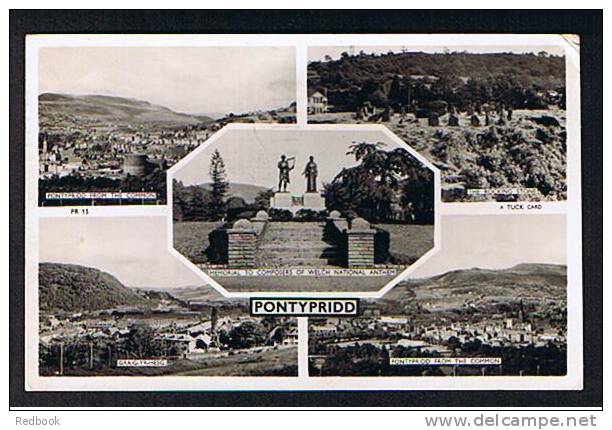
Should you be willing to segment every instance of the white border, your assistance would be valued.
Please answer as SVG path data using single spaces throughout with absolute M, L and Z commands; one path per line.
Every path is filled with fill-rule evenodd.
M 179 390 L 411 390 L 579 390 L 583 387 L 582 360 L 582 259 L 580 165 L 580 118 L 579 55 L 577 48 L 556 35 L 461 34 L 409 35 L 330 35 L 298 35 L 36 35 L 26 37 L 26 262 L 25 320 L 26 324 L 25 352 L 26 390 L 58 391 L 71 390 L 109 391 L 120 390 Z M 300 336 L 298 348 L 298 377 L 38 377 L 38 220 L 43 217 L 68 216 L 68 208 L 37 208 L 38 150 L 38 133 L 37 116 L 38 84 L 37 79 L 38 49 L 42 47 L 69 46 L 296 46 L 296 93 L 298 128 L 306 126 L 306 67 L 308 46 L 339 46 L 343 45 L 378 46 L 406 45 L 459 47 L 470 46 L 552 45 L 562 47 L 566 55 L 567 127 L 567 172 L 568 198 L 566 202 L 545 203 L 541 211 L 516 212 L 521 215 L 557 213 L 567 213 L 568 316 L 568 374 L 562 377 L 364 377 L 307 377 L 303 368 L 307 363 L 307 337 L 303 336 L 306 320 L 299 318 L 298 325 Z M 171 216 L 171 206 L 161 207 L 91 207 L 89 216 Z M 476 215 L 501 214 L 497 203 L 440 203 L 435 215 L 471 214 Z

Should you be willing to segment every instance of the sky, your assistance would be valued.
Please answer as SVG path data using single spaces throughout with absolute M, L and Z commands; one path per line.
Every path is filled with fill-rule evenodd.
M 67 218 L 40 218 L 39 250 L 41 262 L 69 263 L 92 267 L 107 272 L 116 277 L 126 286 L 135 287 L 166 288 L 185 286 L 200 286 L 205 283 L 167 251 L 166 218 L 157 216 L 129 217 Z
M 503 269 L 522 263 L 566 264 L 566 220 L 565 215 L 456 215 L 441 217 L 442 239 L 441 250 L 410 275 L 416 277 L 428 277 L 454 270 L 477 267 L 491 269 Z
M 39 94 L 47 92 L 74 94 L 96 94 L 133 98 L 164 106 L 178 112 L 216 116 L 258 110 L 268 110 L 287 106 L 296 99 L 296 78 L 295 51 L 293 47 L 48 47 L 39 49 Z
M 200 286 L 205 283 L 182 263 L 166 250 L 166 223 L 163 217 L 141 217 L 57 218 L 40 218 L 40 262 L 72 263 L 97 268 L 115 276 L 126 286 L 170 289 L 187 286 Z M 411 277 L 429 277 L 452 270 L 472 268 L 501 269 L 524 263 L 566 264 L 565 215 L 462 215 L 442 217 L 442 250 L 412 273 Z
M 399 46 L 395 45 L 393 46 L 344 46 L 312 47 L 308 47 L 308 61 L 322 61 L 328 54 L 333 60 L 340 58 L 342 52 L 347 52 L 356 54 L 363 50 L 367 54 L 375 53 L 377 54 L 386 53 L 390 51 L 398 53 L 405 49 L 410 52 L 416 52 L 439 53 L 444 52 L 448 48 L 444 46 L 423 46 L 411 45 Z M 472 53 L 497 53 L 501 52 L 524 53 L 545 51 L 552 55 L 563 55 L 563 51 L 560 47 L 554 46 L 539 46 L 535 45 L 531 46 L 526 45 L 522 46 L 481 45 L 477 46 L 448 46 L 449 52 L 456 52 L 466 51 Z
M 382 132 L 369 130 L 308 130 L 266 129 L 254 127 L 246 130 L 229 130 L 217 140 L 200 152 L 175 174 L 174 178 L 181 181 L 186 185 L 212 182 L 208 174 L 212 152 L 218 149 L 224 160 L 228 182 L 245 183 L 270 188 L 276 188 L 278 183 L 278 173 L 277 164 L 282 154 L 296 157 L 295 168 L 290 174 L 291 182 L 287 190 L 297 195 L 305 192 L 306 182 L 302 173 L 310 155 L 314 156 L 318 169 L 317 185 L 320 190 L 322 182 L 330 182 L 342 169 L 356 164 L 353 155 L 345 155 L 353 141 L 364 141 L 372 143 L 383 142 L 386 150 L 396 148 L 397 144 Z

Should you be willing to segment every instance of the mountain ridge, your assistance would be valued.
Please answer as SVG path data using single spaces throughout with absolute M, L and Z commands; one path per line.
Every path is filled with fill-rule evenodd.
M 519 297 L 525 297 L 533 299 L 552 299 L 565 300 L 567 287 L 566 266 L 562 265 L 530 263 L 523 263 L 504 269 L 490 269 L 474 268 L 453 270 L 426 278 L 412 279 L 400 283 L 380 299 L 386 301 L 393 301 L 420 300 L 434 302 L 462 302 L 469 298 L 479 297 L 486 300 L 501 299 L 515 299 Z
M 146 101 L 133 98 L 95 94 L 87 94 L 83 95 L 47 92 L 39 94 L 39 116 L 42 123 L 62 121 L 75 124 L 103 123 L 114 122 L 128 126 L 136 127 L 147 124 L 165 127 L 185 126 L 211 122 L 215 120 L 207 116 L 176 112 L 169 108 Z
M 73 312 L 99 310 L 113 308 L 119 306 L 135 306 L 148 304 L 147 300 L 141 296 L 135 291 L 126 286 L 113 275 L 98 269 L 75 264 L 45 262 L 39 264 L 39 307 L 41 311 L 60 311 Z

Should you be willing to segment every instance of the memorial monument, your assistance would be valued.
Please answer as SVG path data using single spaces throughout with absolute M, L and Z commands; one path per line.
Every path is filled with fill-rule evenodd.
M 317 186 L 318 166 L 314 160 L 314 156 L 310 156 L 302 174 L 306 177 L 306 192 L 303 194 L 291 194 L 287 191 L 287 187 L 290 182 L 290 172 L 295 166 L 295 157 L 287 157 L 281 154 L 281 158 L 277 165 L 279 172 L 279 177 L 278 190 L 271 199 L 270 206 L 273 208 L 290 210 L 293 214 L 302 209 L 308 209 L 317 211 L 321 211 L 325 209 L 325 200 L 317 190 Z
M 310 155 L 309 161 L 306 165 L 303 174 L 306 178 L 306 192 L 308 193 L 313 192 L 317 192 L 316 187 L 316 180 L 318 172 L 317 169 L 317 165 L 314 161 L 314 157 Z
M 287 158 L 283 153 L 280 160 L 277 165 L 279 171 L 279 175 L 278 192 L 286 192 L 287 185 L 290 183 L 290 172 L 295 166 L 295 157 Z

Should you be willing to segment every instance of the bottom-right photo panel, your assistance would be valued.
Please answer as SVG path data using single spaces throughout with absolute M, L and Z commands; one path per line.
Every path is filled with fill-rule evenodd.
M 567 372 L 567 308 L 568 288 L 566 262 L 566 215 L 521 215 L 442 215 L 442 246 L 438 252 L 380 298 L 361 300 L 359 316 L 347 317 L 309 318 L 309 377 L 346 376 L 564 376 Z

